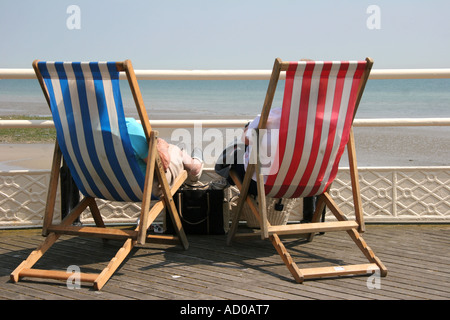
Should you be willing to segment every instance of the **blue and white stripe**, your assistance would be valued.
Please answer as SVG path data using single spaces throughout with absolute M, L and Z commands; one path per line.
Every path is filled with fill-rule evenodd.
M 126 126 L 119 84 L 119 73 L 116 68 L 116 62 L 39 62 L 38 67 L 49 93 L 51 110 L 56 128 L 58 142 L 64 157 L 70 169 L 77 186 L 84 195 L 114 201 L 138 201 L 142 200 L 145 177 L 140 169 L 133 152 Z

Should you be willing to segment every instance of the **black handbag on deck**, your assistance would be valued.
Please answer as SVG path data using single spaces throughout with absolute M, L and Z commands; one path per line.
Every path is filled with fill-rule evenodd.
M 182 222 L 183 228 L 186 234 L 225 234 L 223 213 L 224 193 L 224 189 L 213 189 L 207 186 L 205 189 L 182 186 L 173 196 L 174 202 Z M 166 213 L 165 223 L 166 229 L 166 233 L 173 234 L 175 233 L 170 215 Z

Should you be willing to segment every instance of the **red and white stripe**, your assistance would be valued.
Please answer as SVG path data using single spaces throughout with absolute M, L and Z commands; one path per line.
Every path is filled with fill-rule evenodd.
M 278 172 L 272 175 L 267 176 L 265 186 L 266 196 L 278 198 L 294 198 L 318 195 L 324 192 L 336 177 L 339 162 L 348 141 L 360 82 L 367 62 L 361 61 L 343 62 L 339 61 L 325 62 L 310 61 L 290 62 L 287 72 L 280 127 L 278 149 L 280 162 Z

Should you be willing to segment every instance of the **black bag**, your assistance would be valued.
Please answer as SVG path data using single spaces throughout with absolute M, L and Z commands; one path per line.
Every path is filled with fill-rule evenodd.
M 197 189 L 183 186 L 177 191 L 173 197 L 175 205 L 180 216 L 183 227 L 186 234 L 225 234 L 223 214 L 224 194 L 224 190 L 222 189 L 217 190 L 209 188 L 203 189 Z M 166 227 L 166 233 L 173 234 L 175 233 L 170 215 L 166 213 L 166 219 L 165 223 Z

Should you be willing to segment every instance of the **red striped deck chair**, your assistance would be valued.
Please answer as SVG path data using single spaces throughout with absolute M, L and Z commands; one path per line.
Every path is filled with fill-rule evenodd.
M 286 62 L 276 59 L 256 134 L 252 150 L 259 150 L 259 142 L 258 134 L 266 125 L 281 71 L 286 71 L 285 85 L 278 138 L 277 151 L 273 162 L 276 167 L 271 169 L 264 174 L 257 151 L 255 161 L 250 161 L 243 181 L 240 181 L 235 173 L 231 171 L 231 176 L 240 190 L 240 200 L 228 236 L 228 244 L 241 233 L 236 233 L 244 201 L 248 203 L 253 213 L 260 222 L 261 239 L 270 239 L 277 251 L 297 282 L 302 283 L 305 279 L 356 274 L 371 274 L 378 271 L 384 277 L 388 271 L 359 234 L 364 231 L 364 224 L 356 162 L 352 123 L 373 63 L 369 57 L 365 61 L 340 61 L 326 62 L 312 61 Z M 287 251 L 279 236 L 305 234 L 311 241 L 314 233 L 345 230 L 370 262 L 365 264 L 336 266 L 300 269 Z M 317 206 L 311 223 L 293 224 L 273 226 L 268 222 L 265 202 L 266 196 L 276 198 L 300 198 L 312 196 L 318 196 Z M 330 187 L 337 174 L 339 162 L 346 146 L 348 151 L 356 221 L 348 221 L 329 193 Z M 253 174 L 256 173 L 258 196 L 258 209 L 248 197 L 248 190 Z M 321 214 L 326 205 L 338 221 L 319 222 Z
M 65 280 L 72 276 L 71 272 L 31 268 L 57 240 L 63 234 L 125 240 L 123 246 L 100 273 L 80 273 L 80 281 L 94 284 L 94 289 L 101 289 L 137 243 L 142 244 L 153 241 L 180 242 L 184 248 L 188 249 L 188 242 L 172 197 L 187 177 L 186 170 L 181 173 L 169 187 L 156 146 L 157 132 L 152 130 L 131 62 L 127 60 L 123 62 L 48 62 L 35 60 L 32 64 L 53 116 L 57 136 L 42 234 L 47 237 L 42 245 L 34 251 L 11 273 L 11 281 L 16 282 L 23 277 L 45 278 Z M 135 156 L 128 131 L 120 93 L 119 76 L 120 72 L 125 72 L 144 131 L 149 148 L 146 172 L 140 167 Z M 135 230 L 122 229 L 106 227 L 96 203 L 96 198 L 114 201 L 131 202 L 141 202 L 140 223 Z M 57 225 L 53 224 L 53 215 L 57 192 L 59 171 L 62 157 L 66 162 L 77 186 L 84 197 L 78 205 Z M 147 229 L 164 208 L 170 216 L 177 232 L 177 236 L 159 235 L 147 235 Z M 72 226 L 74 222 L 86 208 L 89 208 L 95 222 L 96 226 Z M 153 181 L 155 174 L 162 189 L 163 196 L 151 206 Z

